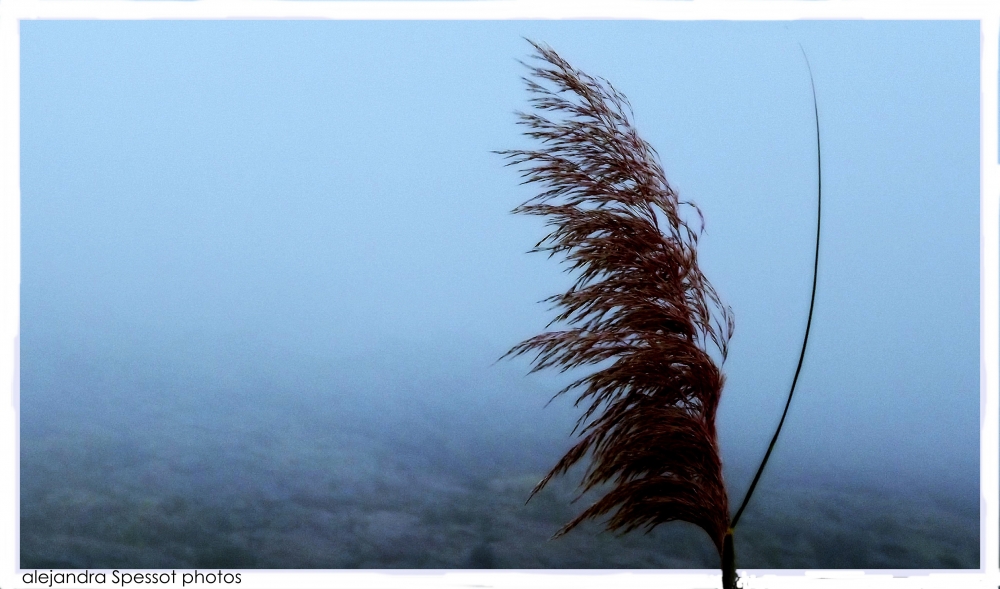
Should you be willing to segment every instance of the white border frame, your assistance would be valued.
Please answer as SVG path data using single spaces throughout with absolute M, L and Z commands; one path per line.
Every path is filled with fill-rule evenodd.
M 15 472 L 0 488 L 0 587 L 24 587 L 19 566 L 19 392 L 18 355 L 20 267 L 20 20 L 221 20 L 225 19 L 348 20 L 544 20 L 548 19 L 731 20 L 869 19 L 874 20 L 979 20 L 981 33 L 980 110 L 981 135 L 980 252 L 981 455 L 980 570 L 947 572 L 914 570 L 832 571 L 741 570 L 744 587 L 920 587 L 924 588 L 993 587 L 1000 585 L 1000 399 L 1000 170 L 998 162 L 998 54 L 1000 50 L 1000 3 L 995 0 L 908 1 L 813 0 L 804 2 L 784 0 L 545 0 L 393 1 L 211 0 L 184 1 L 76 0 L 0 0 L 0 382 L 12 384 L 10 402 L 0 404 L 0 472 Z M 706 571 L 263 571 L 242 571 L 240 587 L 416 587 L 544 587 L 548 588 L 607 587 L 676 587 L 719 587 L 719 573 Z

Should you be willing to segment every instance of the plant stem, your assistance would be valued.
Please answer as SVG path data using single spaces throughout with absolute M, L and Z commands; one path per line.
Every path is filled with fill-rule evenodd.
M 724 539 L 721 564 L 723 585 L 723 589 L 736 589 L 737 574 L 736 574 L 734 549 L 733 540 L 733 529 L 729 528 Z
M 804 50 L 800 43 L 800 48 L 805 59 L 810 78 L 813 100 L 816 132 L 817 176 L 817 201 L 816 240 L 811 298 L 806 326 L 800 355 L 786 403 L 781 418 L 761 463 L 744 498 L 731 523 L 731 528 L 735 528 L 755 489 L 763 471 L 773 450 L 788 412 L 805 356 L 812 321 L 817 285 L 821 226 L 822 194 L 820 134 L 815 86 L 811 67 Z

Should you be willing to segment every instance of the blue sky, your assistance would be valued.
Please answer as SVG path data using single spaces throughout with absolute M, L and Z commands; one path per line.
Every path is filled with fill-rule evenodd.
M 272 348 L 337 363 L 375 354 L 398 358 L 416 374 L 446 374 L 461 366 L 468 378 L 525 368 L 490 364 L 512 345 L 544 328 L 550 314 L 539 300 L 569 285 L 555 260 L 524 253 L 544 234 L 541 222 L 508 213 L 532 194 L 491 150 L 529 145 L 514 124 L 513 110 L 526 107 L 520 60 L 530 53 L 523 36 L 547 43 L 577 67 L 608 79 L 631 99 L 640 132 L 659 152 L 671 184 L 704 211 L 708 230 L 701 243 L 701 265 L 737 318 L 719 421 L 722 451 L 734 465 L 756 465 L 780 413 L 797 358 L 809 300 L 815 213 L 815 143 L 808 75 L 797 43 L 808 53 L 815 76 L 823 141 L 824 217 L 819 283 L 810 347 L 785 432 L 771 467 L 882 480 L 903 477 L 979 490 L 979 36 L 976 22 L 797 22 L 783 23 L 545 22 L 22 22 L 22 408 L 28 412 L 45 363 L 60 355 L 143 358 L 158 370 L 185 372 L 212 346 L 220 366 L 244 357 L 264 371 L 281 372 Z M 570 408 L 539 409 L 538 427 L 565 427 Z M 534 416 L 535 403 L 516 396 L 496 402 Z M 406 364 L 415 349 L 440 363 Z M 556 376 L 536 381 L 543 395 L 559 380 Z M 748 482 L 742 470 L 731 477 L 737 490 Z M 429 391 L 427 404 L 454 403 Z

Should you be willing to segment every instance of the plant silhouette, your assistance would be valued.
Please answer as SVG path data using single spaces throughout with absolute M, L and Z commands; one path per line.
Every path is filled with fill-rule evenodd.
M 548 327 L 559 324 L 565 329 L 548 331 L 515 345 L 505 356 L 533 355 L 531 372 L 592 366 L 597 368 L 555 394 L 577 393 L 576 406 L 586 406 L 573 431 L 581 438 L 534 488 L 532 497 L 553 478 L 589 456 L 590 461 L 581 481 L 581 493 L 608 487 L 603 496 L 554 534 L 558 538 L 586 520 L 606 516 L 606 529 L 625 533 L 677 520 L 693 523 L 707 532 L 719 554 L 725 589 L 737 587 L 732 529 L 747 504 L 780 431 L 780 424 L 735 519 L 731 520 L 716 432 L 716 412 L 725 380 L 721 370 L 734 329 L 733 315 L 698 267 L 697 244 L 705 222 L 696 204 L 681 200 L 667 181 L 656 151 L 636 132 L 628 99 L 607 81 L 574 68 L 550 48 L 529 40 L 537 53 L 525 80 L 534 112 L 517 113 L 525 135 L 541 143 L 540 150 L 500 150 L 509 165 L 520 167 L 523 183 L 540 185 L 542 191 L 513 212 L 544 217 L 550 231 L 531 251 L 563 256 L 575 281 L 566 292 L 546 298 L 558 313 Z M 804 357 L 805 341 L 789 400 Z

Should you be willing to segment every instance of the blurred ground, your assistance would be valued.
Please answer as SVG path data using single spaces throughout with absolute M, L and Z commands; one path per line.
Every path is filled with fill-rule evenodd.
M 475 461 L 489 458 L 451 454 L 434 441 L 408 446 L 385 437 L 365 443 L 342 430 L 311 427 L 270 433 L 248 426 L 240 437 L 191 426 L 150 438 L 133 433 L 89 431 L 84 423 L 76 431 L 31 432 L 22 435 L 21 500 L 21 568 L 30 568 L 510 568 L 715 568 L 718 560 L 704 532 L 683 522 L 662 526 L 647 535 L 634 533 L 621 537 L 601 532 L 598 526 L 584 526 L 555 541 L 548 538 L 587 502 L 570 505 L 577 476 L 563 477 L 525 505 L 529 493 L 544 471 L 526 472 L 511 466 L 475 468 Z M 946 497 L 917 492 L 909 496 L 856 485 L 781 479 L 759 494 L 741 523 L 738 538 L 738 565 L 742 568 L 979 568 L 979 514 Z

